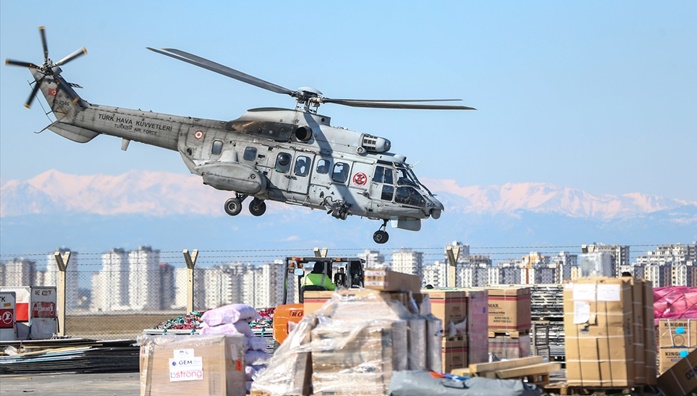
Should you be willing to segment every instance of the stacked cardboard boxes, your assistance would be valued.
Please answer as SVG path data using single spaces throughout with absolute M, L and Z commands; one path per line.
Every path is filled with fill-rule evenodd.
M 641 385 L 655 383 L 655 355 L 651 355 L 647 347 L 650 343 L 645 342 L 646 336 L 653 336 L 653 300 L 645 296 L 652 290 L 650 282 L 628 278 L 582 278 L 565 285 L 564 296 L 564 328 L 566 339 L 566 358 L 567 380 L 570 385 L 577 386 L 620 387 Z M 651 313 L 649 318 L 647 306 L 650 302 Z M 653 380 L 648 376 L 653 370 Z
M 456 368 L 462 368 L 474 363 L 480 363 L 488 361 L 488 295 L 486 290 L 442 289 L 424 289 L 423 293 L 429 296 L 432 314 L 443 322 L 444 335 L 442 345 L 442 372 L 449 372 Z
M 660 319 L 658 328 L 659 334 L 659 371 L 662 375 L 675 364 L 685 357 L 691 352 L 697 348 L 697 319 Z
M 488 337 L 489 353 L 493 354 L 499 358 L 517 358 L 529 356 L 531 351 L 530 337 L 531 319 L 531 296 L 529 288 L 515 287 L 507 287 L 503 288 L 488 288 L 488 297 L 489 327 Z
M 658 385 L 664 395 L 689 395 L 697 391 L 697 350 L 694 350 L 672 366 L 658 378 Z
M 442 327 L 440 320 L 417 309 L 415 304 L 404 305 L 398 296 L 403 295 L 403 291 L 351 290 L 336 291 L 315 313 L 307 313 L 272 357 L 266 370 L 258 375 L 252 385 L 252 394 L 299 394 L 333 395 L 342 394 L 378 395 L 387 394 L 393 371 L 418 370 L 429 370 L 440 371 Z M 419 294 L 425 310 L 427 298 Z

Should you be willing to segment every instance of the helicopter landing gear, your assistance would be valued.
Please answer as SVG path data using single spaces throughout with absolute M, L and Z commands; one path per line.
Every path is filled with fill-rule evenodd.
M 379 243 L 377 244 L 382 244 L 386 243 L 389 239 L 389 235 L 385 230 L 387 222 L 387 220 L 383 220 L 383 225 L 374 233 L 373 238 L 374 242 Z
M 242 208 L 242 201 L 248 196 L 244 194 L 236 194 L 236 198 L 231 198 L 226 201 L 224 207 L 226 213 L 231 216 L 236 216 L 241 212 Z
M 257 198 L 255 198 L 250 202 L 249 206 L 249 210 L 252 215 L 256 216 L 260 216 L 264 214 L 266 210 L 266 205 L 264 201 Z
M 242 206 L 242 205 L 239 199 L 235 198 L 229 198 L 225 203 L 224 208 L 226 213 L 231 216 L 235 216 L 239 214 L 241 212 Z

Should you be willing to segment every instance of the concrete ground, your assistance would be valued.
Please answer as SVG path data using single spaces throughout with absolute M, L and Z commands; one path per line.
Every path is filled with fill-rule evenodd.
M 0 396 L 21 395 L 35 395 L 60 396 L 64 395 L 99 396 L 136 396 L 140 394 L 140 382 L 139 373 L 105 373 L 83 374 L 61 373 L 0 375 Z

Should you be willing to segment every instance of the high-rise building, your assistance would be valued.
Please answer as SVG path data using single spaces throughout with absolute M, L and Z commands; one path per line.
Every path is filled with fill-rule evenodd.
M 160 304 L 159 302 L 160 309 L 166 310 L 172 308 L 175 302 L 175 295 L 176 291 L 175 282 L 175 268 L 170 264 L 162 262 L 164 263 L 160 263 L 160 277 L 161 277 L 159 294 L 160 296 Z
M 105 312 L 117 310 L 125 310 L 129 309 L 129 272 L 128 253 L 123 249 L 119 248 L 115 248 L 101 256 L 102 265 L 100 270 L 92 276 L 92 288 L 91 309 Z
M 571 268 L 578 265 L 578 255 L 569 253 L 565 251 L 561 251 L 558 255 L 552 258 L 552 262 L 557 268 L 556 275 L 557 273 L 557 278 L 555 283 L 562 283 L 567 280 L 571 280 Z
M 436 288 L 441 287 L 446 287 L 447 285 L 445 279 L 446 275 L 446 263 L 438 261 L 430 264 L 423 265 L 422 270 L 423 286 L 430 285 Z
M 405 248 L 401 248 L 392 254 L 392 270 L 399 272 L 421 276 L 422 276 L 423 254 L 422 252 L 416 252 L 411 249 Z
M 379 250 L 366 250 L 362 253 L 357 255 L 359 259 L 360 257 L 365 263 L 365 268 L 369 268 L 373 269 L 378 268 L 385 268 L 386 264 L 384 255 L 380 254 Z
M 36 265 L 35 261 L 24 258 L 15 258 L 5 263 L 5 281 L 4 286 L 11 286 L 15 287 L 20 286 L 31 286 L 35 285 L 35 275 Z
M 500 263 L 496 266 L 489 267 L 489 285 L 512 285 L 521 283 L 521 273 L 519 268 L 515 264 L 511 263 Z
M 139 246 L 137 250 L 130 251 L 128 254 L 129 272 L 129 305 L 131 309 L 138 310 L 160 310 L 160 297 L 159 293 L 161 289 L 160 260 L 160 250 L 154 250 L 149 246 Z

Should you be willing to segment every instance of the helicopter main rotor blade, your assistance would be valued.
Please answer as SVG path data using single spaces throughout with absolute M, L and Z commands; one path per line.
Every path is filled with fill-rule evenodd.
M 84 48 L 80 48 L 82 49 L 77 50 L 55 63 L 54 66 L 58 66 L 66 64 L 71 61 L 87 53 L 87 50 Z
M 354 107 L 378 108 L 393 109 L 413 109 L 436 110 L 476 110 L 475 108 L 464 106 L 444 105 L 403 103 L 409 101 L 382 101 L 360 100 L 332 99 L 328 98 L 322 98 L 321 101 L 325 103 L 332 103 Z
M 286 88 L 266 81 L 239 71 L 195 55 L 179 50 L 170 48 L 166 48 L 159 50 L 147 47 L 150 50 L 206 69 L 223 75 L 275 93 L 286 94 L 294 97 L 296 92 Z
M 44 76 L 35 83 L 30 95 L 25 104 L 25 108 L 30 108 L 33 101 L 45 77 L 46 76 Z
M 48 53 L 49 55 L 46 37 L 45 29 L 44 25 L 39 27 L 41 37 L 44 55 L 44 60 L 47 61 L 48 59 Z
M 39 66 L 29 62 L 19 61 L 8 59 L 6 59 L 6 64 L 15 66 L 26 67 L 34 69 L 39 69 Z

